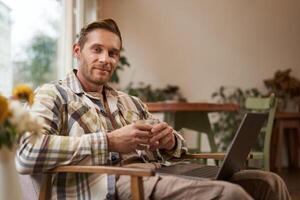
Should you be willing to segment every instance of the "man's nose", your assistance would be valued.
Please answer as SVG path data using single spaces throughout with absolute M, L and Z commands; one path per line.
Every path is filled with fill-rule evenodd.
M 99 58 L 98 58 L 100 63 L 107 63 L 109 58 L 108 52 L 104 51 L 99 54 Z

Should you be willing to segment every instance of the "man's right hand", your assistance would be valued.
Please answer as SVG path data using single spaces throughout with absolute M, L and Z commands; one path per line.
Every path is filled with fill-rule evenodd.
M 137 149 L 139 144 L 145 144 L 149 145 L 149 138 L 151 137 L 151 133 L 152 125 L 136 123 L 133 123 L 116 130 L 115 130 L 111 132 L 107 133 L 108 147 L 109 151 L 124 153 L 129 153 Z

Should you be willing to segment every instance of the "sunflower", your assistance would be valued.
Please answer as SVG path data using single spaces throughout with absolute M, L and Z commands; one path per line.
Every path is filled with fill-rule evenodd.
M 18 85 L 14 88 L 13 93 L 13 99 L 22 100 L 23 100 L 27 101 L 29 105 L 32 105 L 34 100 L 34 94 L 32 88 L 24 84 L 19 84 L 21 85 Z
M 8 110 L 9 105 L 8 104 L 8 100 L 4 97 L 0 95 L 0 124 L 2 124 L 9 114 L 9 108 Z

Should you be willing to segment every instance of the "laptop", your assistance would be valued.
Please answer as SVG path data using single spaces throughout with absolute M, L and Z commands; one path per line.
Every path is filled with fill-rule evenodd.
M 252 147 L 255 143 L 257 138 L 260 131 L 267 119 L 269 113 L 246 113 L 228 149 L 221 167 L 217 166 L 202 165 L 197 163 L 178 163 L 173 165 L 160 168 L 155 171 L 159 174 L 182 176 L 187 178 L 196 179 L 205 179 L 226 180 L 230 178 L 233 174 L 239 171 L 244 168 L 247 157 Z

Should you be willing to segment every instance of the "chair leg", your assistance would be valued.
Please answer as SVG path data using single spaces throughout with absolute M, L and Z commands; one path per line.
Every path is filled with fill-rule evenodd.
M 207 133 L 207 135 L 209 142 L 211 150 L 211 152 L 216 152 L 218 151 L 214 136 L 212 131 L 211 131 Z M 219 163 L 216 159 L 215 161 L 216 167 L 217 165 L 218 167 Z
M 295 139 L 296 143 L 295 147 L 296 155 L 296 160 L 295 167 L 298 168 L 299 166 L 299 154 L 300 148 L 299 150 L 300 142 L 300 127 L 299 127 L 295 130 L 297 131 L 296 134 L 296 141 Z
M 131 185 L 132 199 L 135 200 L 143 200 L 144 198 L 144 193 L 142 177 L 132 176 L 131 179 Z
M 273 172 L 277 170 L 277 163 L 278 153 L 279 135 L 279 127 L 278 122 L 273 125 L 275 125 L 274 128 L 273 133 L 272 131 L 271 141 L 269 153 L 269 170 Z M 276 144 L 277 145 L 272 145 L 272 144 Z
M 294 137 L 294 149 L 293 147 L 294 154 L 294 158 L 293 167 L 297 168 L 298 167 L 299 153 L 298 148 L 299 144 L 298 140 L 299 134 L 298 136 L 298 131 L 299 130 L 295 129 L 294 135 L 293 139 Z
M 277 166 L 276 167 L 278 172 L 281 172 L 282 164 L 282 149 L 284 130 L 284 128 L 280 122 L 278 122 L 278 143 L 276 152 L 277 154 L 276 162 Z
M 47 200 L 51 199 L 51 188 L 52 174 L 47 174 L 43 176 L 42 183 L 39 195 L 39 200 Z
M 294 140 L 293 134 L 293 130 L 289 129 L 287 129 L 285 133 L 286 136 L 287 134 L 286 140 L 287 138 L 286 142 L 286 146 L 288 151 L 288 161 L 289 167 L 293 167 L 294 163 L 294 143 L 293 138 Z
M 297 151 L 299 152 L 300 150 L 300 146 L 299 148 L 300 144 L 300 126 L 298 129 L 298 146 L 296 147 L 298 147 Z M 299 168 L 300 163 L 298 161 L 297 165 Z M 298 158 L 299 160 L 299 157 Z

